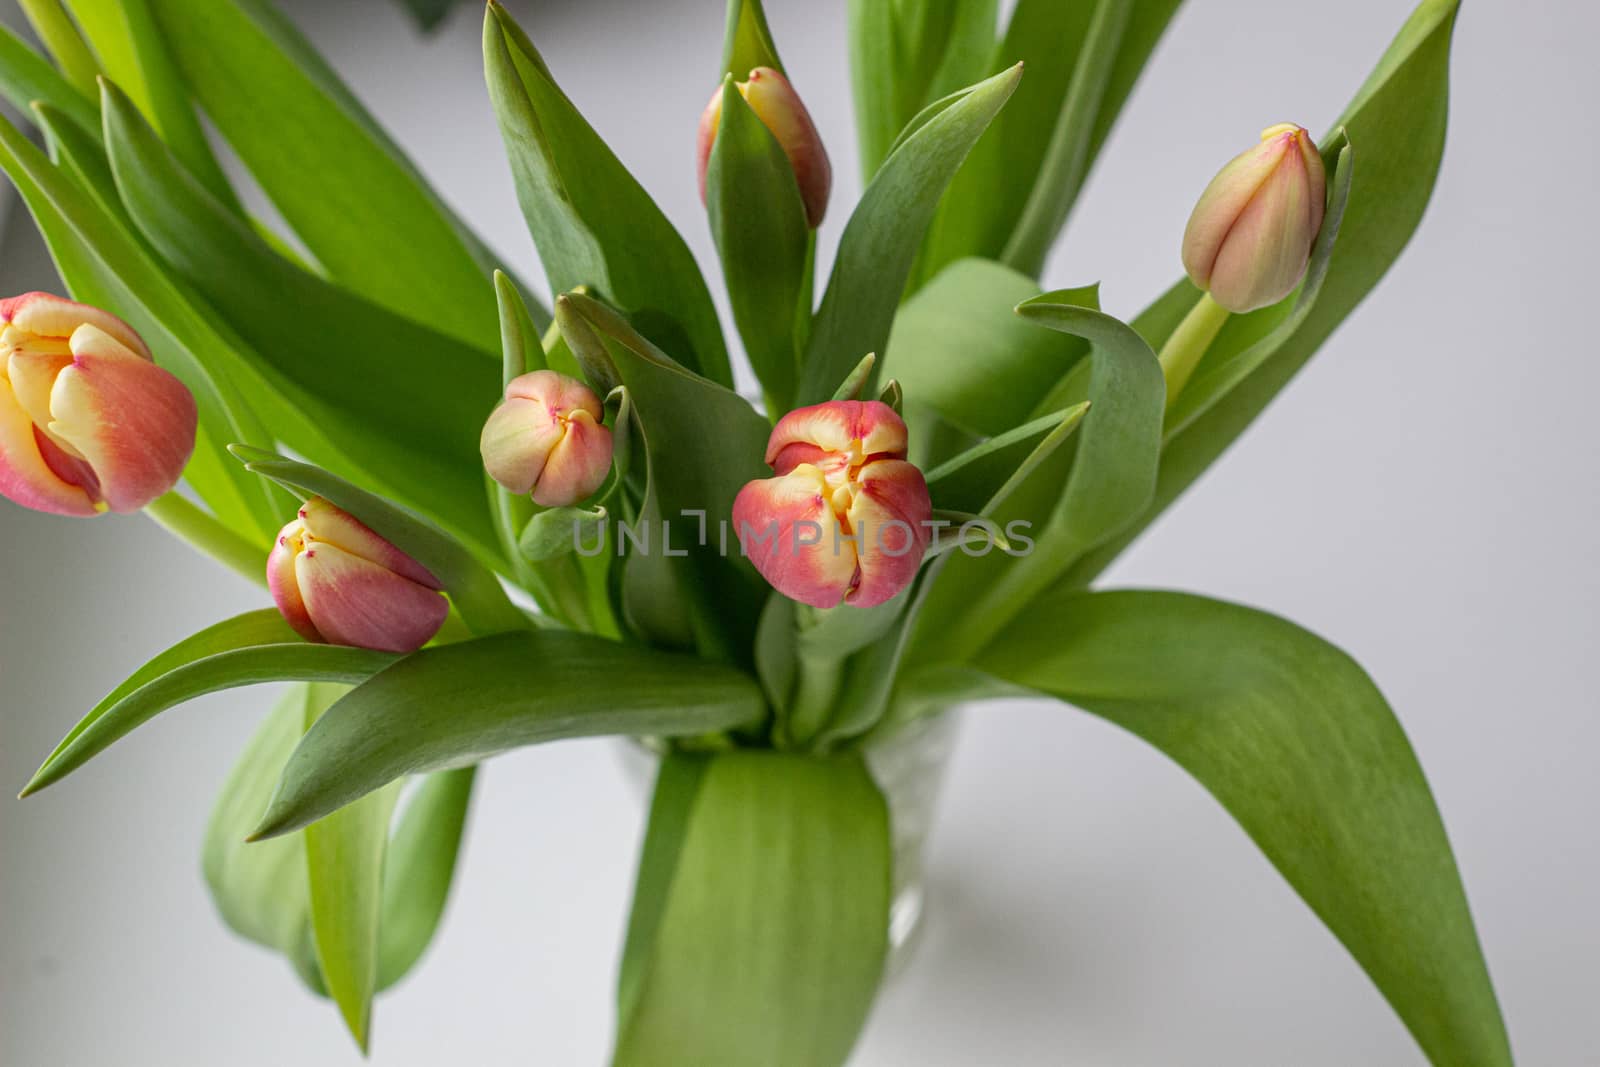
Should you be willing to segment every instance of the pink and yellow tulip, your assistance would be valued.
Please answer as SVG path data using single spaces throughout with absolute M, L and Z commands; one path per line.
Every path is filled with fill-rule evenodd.
M 0 495 L 35 510 L 74 516 L 137 511 L 174 487 L 194 450 L 198 412 L 192 394 L 176 377 L 156 365 L 142 338 L 126 323 L 108 312 L 46 293 L 35 292 L 0 300 Z
M 1183 240 L 1182 261 L 1192 281 L 1229 312 L 1242 313 L 1272 304 L 1291 293 L 1305 274 L 1313 244 L 1323 223 L 1327 179 L 1321 156 L 1307 131 L 1293 124 L 1280 124 L 1263 131 L 1260 142 L 1228 163 L 1206 188 L 1191 216 Z
M 309 500 L 300 510 L 296 519 L 283 528 L 269 557 L 267 571 L 269 589 L 284 619 L 306 640 L 400 653 L 411 653 L 426 644 L 442 626 L 450 609 L 437 579 L 419 563 L 346 512 L 320 497 Z
M 494 410 L 481 433 L 480 450 L 487 471 L 498 484 L 518 495 L 530 494 L 535 503 L 548 507 L 570 506 L 593 494 L 604 482 L 611 468 L 613 445 L 611 433 L 602 423 L 604 409 L 597 395 L 581 382 L 547 369 L 519 376 L 508 384 L 503 402 Z
M 833 401 L 789 412 L 775 426 L 764 458 L 776 476 L 746 484 L 735 499 L 732 517 L 744 552 L 767 581 L 788 598 L 822 609 L 847 604 L 866 608 L 888 601 L 912 582 L 929 545 L 930 496 L 922 472 L 907 460 L 906 424 L 890 406 L 877 401 Z
M 781 147 L 795 174 L 809 225 L 814 230 L 823 220 L 831 189 L 831 165 L 817 129 L 799 96 L 784 75 L 771 67 L 757 67 L 750 72 L 747 80 L 734 83 L 737 89 Z M 702 200 L 706 199 L 706 180 L 710 157 L 720 125 L 724 90 L 719 86 L 702 115 L 698 137 L 699 182 Z

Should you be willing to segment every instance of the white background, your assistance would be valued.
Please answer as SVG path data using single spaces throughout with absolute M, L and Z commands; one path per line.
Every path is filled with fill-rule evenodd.
M 1594 338 L 1596 8 L 1578 0 L 1468 1 L 1458 31 L 1450 145 L 1433 209 L 1389 280 L 1221 464 L 1110 575 L 1113 583 L 1185 588 L 1274 609 L 1341 643 L 1370 669 L 1397 708 L 1426 766 L 1450 831 L 1522 1064 L 1600 1065 L 1592 1020 L 1600 990 L 1596 655 L 1600 528 L 1594 415 L 1600 382 Z M 1414 1065 L 1422 1058 L 1358 969 L 1206 794 L 1142 742 L 1067 708 L 1033 701 L 969 711 L 932 849 L 932 926 L 911 972 L 882 996 L 856 1065 Z M 331 1007 L 304 993 L 281 960 L 232 938 L 214 917 L 199 877 L 197 842 L 214 792 L 273 693 L 250 689 L 200 701 L 147 726 L 63 784 L 28 802 L 0 801 L 0 1063 L 10 1065 L 341 1065 L 359 1062 Z M 484 774 L 450 913 L 423 967 L 376 1007 L 374 1064 L 601 1065 L 609 1043 L 613 975 L 640 826 L 640 806 L 607 743 L 572 743 L 505 756 Z M 1108 309 L 1130 315 L 1177 274 L 1177 242 L 1191 202 L 1214 169 L 1273 121 L 1325 126 L 1366 74 L 1410 6 L 1393 0 L 1214 0 L 1185 6 L 1132 100 L 1046 278 L 1054 286 L 1102 280 Z M 141 518 L 62 521 L 0 503 L 0 785 L 16 788 L 84 709 L 151 653 L 207 623 L 263 602 L 258 590 L 194 556 Z M 719 62 L 719 0 L 513 5 L 573 98 L 684 231 L 709 273 L 716 270 L 694 186 L 692 136 Z M 303 3 L 294 14 L 452 202 L 524 273 L 536 271 L 482 85 L 476 10 L 469 4 L 429 43 L 380 0 Z M 839 177 L 822 244 L 831 249 L 858 191 L 840 0 L 772 0 L 772 21 L 787 65 L 825 133 Z M 0 254 L 0 288 L 12 293 L 51 281 L 25 222 L 13 219 Z

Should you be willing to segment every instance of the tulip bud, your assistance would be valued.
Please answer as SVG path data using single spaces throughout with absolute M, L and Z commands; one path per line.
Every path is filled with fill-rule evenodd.
M 507 385 L 505 401 L 494 410 L 482 431 L 480 447 L 487 472 L 502 487 L 521 496 L 531 493 L 534 502 L 545 507 L 567 507 L 592 495 L 604 482 L 611 468 L 613 444 L 611 432 L 601 424 L 604 409 L 596 394 L 581 382 L 549 370 L 539 370 L 518 377 Z
M 282 529 L 267 562 L 268 588 L 285 620 L 307 641 L 410 654 L 427 643 L 442 626 L 450 609 L 436 578 L 420 564 L 346 512 L 318 496 L 301 507 L 297 518 Z
M 37 291 L 0 301 L 0 494 L 24 506 L 56 514 L 90 516 L 106 511 L 135 512 L 171 489 L 179 479 L 196 443 L 197 409 L 191 392 L 170 373 L 156 365 L 140 336 L 126 323 L 105 311 Z
M 734 83 L 737 89 L 783 150 L 795 174 L 809 225 L 814 230 L 823 220 L 831 188 L 831 167 L 819 134 L 804 104 L 784 75 L 769 67 L 757 67 L 750 72 L 748 80 Z M 710 156 L 720 126 L 723 90 L 718 86 L 700 120 L 698 142 L 699 183 L 702 201 L 706 200 L 706 182 Z
M 1182 259 L 1190 279 L 1225 309 L 1240 314 L 1275 303 L 1293 291 L 1305 274 L 1312 245 L 1322 225 L 1325 207 L 1325 172 L 1321 156 L 1306 130 L 1292 124 L 1280 124 L 1263 131 L 1261 142 L 1229 162 L 1207 186 L 1190 219 L 1183 240 Z
M 790 412 L 773 429 L 765 459 L 777 476 L 745 484 L 734 501 L 733 520 L 745 554 L 777 591 L 794 600 L 820 608 L 846 604 L 869 608 L 892 598 L 912 582 L 927 550 L 932 509 L 928 489 L 920 469 L 906 461 L 907 426 L 891 407 L 879 401 L 832 401 Z

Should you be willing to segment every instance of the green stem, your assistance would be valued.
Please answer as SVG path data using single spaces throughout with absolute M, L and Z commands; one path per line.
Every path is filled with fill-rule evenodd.
M 46 49 L 56 61 L 67 81 L 91 100 L 98 101 L 100 96 L 97 81 L 100 71 L 97 60 L 59 0 L 19 0 L 20 6 Z
M 1231 314 L 1207 294 L 1202 295 L 1162 348 L 1158 357 L 1167 385 L 1167 408 L 1169 412 L 1200 361 Z
M 266 553 L 261 547 L 238 534 L 177 493 L 169 492 L 145 507 L 145 514 L 166 530 L 261 586 L 266 584 Z

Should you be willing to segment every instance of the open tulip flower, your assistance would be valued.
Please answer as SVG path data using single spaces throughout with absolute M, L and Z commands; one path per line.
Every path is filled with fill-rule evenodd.
M 0 493 L 20 504 L 46 512 L 80 516 L 140 510 L 175 486 L 194 448 L 198 413 L 191 393 L 171 374 L 157 365 L 137 332 L 109 312 L 36 291 L 0 301 Z
M 1187 230 L 1129 254 L 1170 258 L 1176 282 L 1141 311 L 1121 292 L 1108 310 L 1094 285 L 1044 291 L 1044 263 L 1084 187 L 1102 143 L 1177 3 L 1022 3 L 1004 28 L 993 4 L 860 3 L 850 26 L 862 192 L 835 237 L 818 234 L 833 182 L 823 135 L 790 79 L 759 0 L 731 0 L 708 108 L 681 112 L 682 165 L 694 155 L 726 299 L 715 300 L 688 243 L 555 80 L 554 68 L 498 0 L 486 3 L 483 42 L 488 97 L 548 292 L 517 284 L 334 76 L 254 0 L 58 0 L 25 4 L 52 56 L 0 47 L 0 87 L 39 96 L 33 138 L 0 117 L 0 162 L 48 237 L 66 288 L 107 310 L 37 293 L 0 302 L 0 494 L 66 516 L 138 510 L 261 587 L 257 607 L 161 651 L 66 734 L 24 793 L 54 784 L 172 706 L 217 688 L 293 682 L 229 777 L 206 836 L 206 881 L 228 926 L 285 957 L 366 1048 L 375 997 L 416 963 L 439 928 L 480 763 L 517 747 L 595 735 L 639 739 L 660 759 L 619 985 L 612 1067 L 842 1067 L 852 1052 L 920 896 L 921 850 L 955 706 L 1029 692 L 1112 721 L 1158 748 L 1215 796 L 1364 969 L 1438 1067 L 1510 1067 L 1505 1031 L 1440 814 L 1394 713 L 1363 670 L 1323 640 L 1276 616 L 1195 595 L 1098 588 L 1104 569 L 1206 470 L 1382 277 L 1418 223 L 1441 160 L 1454 0 L 1423 0 L 1390 47 L 1335 128 L 1315 141 L 1301 125 L 1275 125 L 1201 193 Z M 282 234 L 250 215 L 230 177 L 241 165 L 280 210 Z M 1285 104 L 1264 94 L 1257 115 L 1207 116 L 1218 139 Z M 1157 165 L 1180 139 L 1138 130 Z

